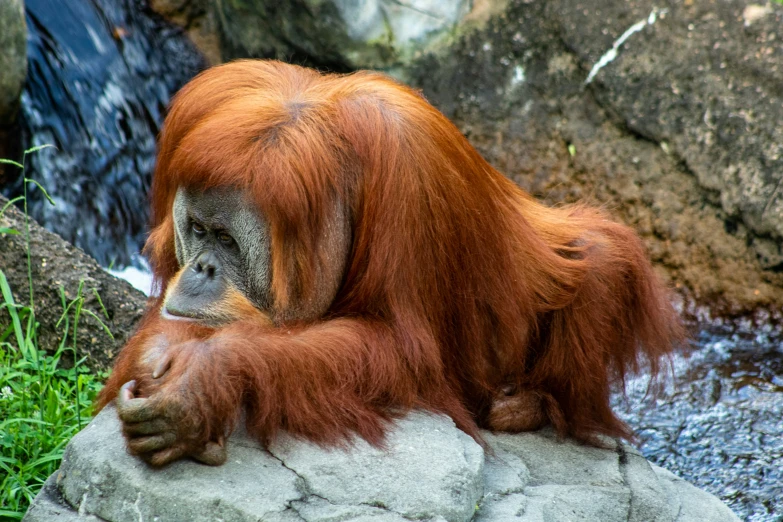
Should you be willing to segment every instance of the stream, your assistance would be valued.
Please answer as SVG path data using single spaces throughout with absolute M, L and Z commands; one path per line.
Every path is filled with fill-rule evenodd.
M 57 204 L 52 207 L 36 189 L 30 195 L 30 211 L 37 220 L 94 256 L 102 265 L 144 267 L 136 255 L 147 231 L 146 195 L 154 162 L 155 142 L 170 96 L 205 65 L 184 35 L 149 11 L 143 0 L 26 0 L 28 30 L 29 75 L 22 101 L 23 140 L 27 147 L 52 142 L 58 149 L 46 149 L 28 158 L 28 175 L 44 185 Z M 618 393 L 613 396 L 614 407 L 639 435 L 639 445 L 646 458 L 723 499 L 742 518 L 751 521 L 783 521 L 783 339 L 771 318 L 732 323 L 710 320 L 702 310 L 693 332 L 689 355 L 674 358 L 672 379 L 655 398 L 646 394 L 646 378 L 629 380 L 625 395 Z M 12 196 L 21 192 L 20 182 L 3 190 Z
M 49 204 L 39 189 L 31 189 L 28 200 L 31 214 L 37 221 L 95 257 L 103 266 L 137 264 L 135 256 L 147 233 L 147 196 L 155 155 L 155 141 L 171 95 L 205 66 L 187 37 L 148 10 L 145 0 L 25 0 L 28 31 L 28 78 L 22 95 L 21 114 L 22 138 L 25 148 L 49 143 L 55 146 L 28 156 L 26 175 L 38 181 L 53 198 L 55 205 Z M 7 197 L 21 194 L 22 185 L 20 180 L 2 189 Z
M 614 396 L 614 408 L 637 432 L 642 453 L 650 460 L 705 490 L 718 496 L 741 518 L 750 521 L 783 521 L 783 337 L 770 320 L 729 322 L 711 321 L 701 318 L 692 337 L 689 356 L 679 355 L 674 358 L 672 376 L 656 397 L 647 395 L 647 379 L 642 376 L 627 382 L 625 399 L 620 393 Z

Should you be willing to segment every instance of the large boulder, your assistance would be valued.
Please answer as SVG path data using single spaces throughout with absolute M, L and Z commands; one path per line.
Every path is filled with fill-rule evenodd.
M 449 522 L 561 521 L 572 520 L 603 522 L 624 521 L 734 521 L 739 519 L 716 498 L 646 461 L 636 450 L 620 442 L 606 440 L 613 449 L 599 449 L 557 440 L 550 431 L 513 435 L 486 435 L 488 453 L 444 416 L 415 412 L 400 420 L 390 432 L 384 449 L 372 447 L 360 440 L 345 449 L 326 449 L 284 435 L 266 450 L 242 433 L 235 433 L 229 441 L 229 460 L 221 467 L 210 467 L 183 460 L 162 469 L 154 469 L 126 453 L 115 409 L 107 408 L 67 446 L 60 470 L 51 476 L 27 513 L 25 521 L 211 521 L 403 522 L 410 520 Z
M 406 62 L 421 48 L 438 37 L 453 30 L 470 10 L 470 2 L 466 0 L 410 0 L 403 2 L 396 0 L 298 0 L 282 3 L 274 0 L 215 2 L 226 54 L 287 58 L 318 56 L 322 63 L 351 68 L 363 67 L 388 68 Z
M 421 49 L 451 34 L 471 10 L 472 1 L 466 0 L 360 0 L 295 0 L 284 2 L 273 0 L 230 0 L 217 2 L 213 0 L 152 0 L 151 7 L 171 21 L 183 27 L 212 63 L 238 57 L 261 57 L 300 61 L 310 61 L 341 70 L 353 68 L 391 68 L 408 62 Z

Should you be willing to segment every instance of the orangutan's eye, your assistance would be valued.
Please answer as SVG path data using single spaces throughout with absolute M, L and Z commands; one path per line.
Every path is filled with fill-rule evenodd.
M 231 235 L 225 232 L 220 232 L 217 234 L 217 238 L 223 245 L 227 246 L 231 246 L 234 244 L 234 240 Z
M 203 236 L 206 232 L 206 228 L 202 225 L 199 223 L 194 221 L 192 224 L 192 229 L 196 236 Z

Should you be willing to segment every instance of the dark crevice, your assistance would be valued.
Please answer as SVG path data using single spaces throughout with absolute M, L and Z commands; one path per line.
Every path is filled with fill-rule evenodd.
M 618 440 L 616 443 L 616 452 L 618 456 L 618 465 L 623 481 L 624 486 L 629 490 L 629 496 L 628 509 L 626 519 L 630 522 L 633 512 L 633 506 L 635 501 L 634 496 L 634 491 L 629 482 L 628 477 L 628 462 L 629 458 L 622 442 Z

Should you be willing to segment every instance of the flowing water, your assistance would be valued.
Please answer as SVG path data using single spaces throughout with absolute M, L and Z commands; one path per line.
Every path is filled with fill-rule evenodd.
M 650 460 L 722 499 L 743 519 L 751 521 L 783 521 L 783 337 L 770 320 L 760 322 L 742 321 L 732 324 L 701 320 L 692 341 L 690 356 L 676 356 L 673 366 L 673 377 L 664 390 L 655 397 L 646 396 L 647 378 L 637 378 L 628 383 L 625 399 L 619 394 L 614 399 L 616 409 L 637 432 L 643 454 Z
M 184 35 L 152 14 L 141 0 L 25 0 L 28 30 L 28 79 L 22 98 L 23 144 L 28 147 L 47 143 L 55 145 L 57 149 L 46 149 L 28 157 L 28 175 L 41 183 L 57 204 L 51 206 L 37 189 L 31 190 L 29 201 L 32 215 L 41 223 L 91 254 L 103 264 L 128 265 L 147 233 L 147 194 L 155 153 L 155 142 L 170 96 L 203 67 L 202 60 Z M 22 184 L 18 181 L 3 190 L 8 196 L 20 193 Z

